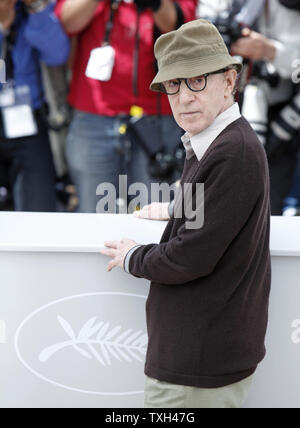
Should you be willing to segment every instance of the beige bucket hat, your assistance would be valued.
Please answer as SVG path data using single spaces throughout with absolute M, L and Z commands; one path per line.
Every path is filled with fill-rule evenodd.
M 200 19 L 185 24 L 175 31 L 170 32 L 161 36 L 157 41 L 155 45 L 155 56 L 158 62 L 158 67 L 159 71 L 150 86 L 150 90 L 161 92 L 161 83 L 167 80 L 179 78 L 190 78 L 217 71 L 230 66 L 234 65 L 239 73 L 242 71 L 242 64 L 230 55 L 223 39 L 216 27 L 208 21 Z

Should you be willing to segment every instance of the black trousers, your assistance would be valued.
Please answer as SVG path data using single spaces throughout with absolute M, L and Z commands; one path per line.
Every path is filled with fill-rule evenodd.
M 288 195 L 291 190 L 297 167 L 298 161 L 297 157 L 300 146 L 300 134 L 287 146 L 283 144 L 281 150 L 279 149 L 275 156 L 268 159 L 270 172 L 270 188 L 271 212 L 273 216 L 278 216 L 282 215 L 284 204 L 284 200 Z M 269 109 L 269 124 L 276 119 L 281 110 L 286 106 L 286 103 L 282 104 L 279 104 Z
M 292 145 L 284 152 L 277 155 L 269 160 L 270 178 L 270 182 L 271 212 L 273 216 L 278 216 L 282 215 L 284 204 L 284 200 L 288 195 L 292 188 L 298 161 L 297 156 L 298 152 L 298 148 Z
M 38 134 L 33 136 L 13 139 L 6 139 L 4 136 L 2 123 L 0 120 L 0 177 L 2 177 L 1 185 L 8 185 L 12 190 L 14 202 L 14 207 L 16 211 L 46 212 L 56 212 L 55 171 L 48 133 L 46 125 L 40 113 L 35 111 L 38 128 Z

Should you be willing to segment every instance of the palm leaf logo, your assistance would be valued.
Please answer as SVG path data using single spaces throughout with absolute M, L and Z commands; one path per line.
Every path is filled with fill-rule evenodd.
M 77 335 L 69 323 L 63 317 L 57 316 L 58 321 L 68 337 L 68 340 L 50 346 L 43 350 L 39 355 L 39 361 L 45 363 L 56 354 L 60 351 L 71 346 L 77 352 L 87 359 L 91 359 L 95 358 L 101 365 L 105 367 L 111 365 L 113 360 L 124 361 L 130 363 L 134 361 L 142 362 L 145 355 L 148 341 L 147 335 L 141 330 L 134 332 L 132 328 L 122 331 L 122 325 L 111 328 L 110 323 L 102 321 L 96 324 L 97 317 L 92 318 L 86 322 Z

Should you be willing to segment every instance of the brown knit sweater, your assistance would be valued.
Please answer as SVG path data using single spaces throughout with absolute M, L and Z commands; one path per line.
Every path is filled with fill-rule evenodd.
M 269 182 L 268 166 L 264 150 L 245 118 L 241 118 L 227 127 L 211 145 L 200 162 L 194 157 L 186 161 L 181 183 L 205 183 L 205 220 L 202 229 L 189 230 L 185 226 L 186 218 L 178 219 L 172 217 L 167 225 L 160 244 L 141 246 L 131 256 L 129 267 L 131 275 L 151 280 L 151 287 L 146 307 L 149 342 L 145 368 L 146 375 L 160 380 L 177 384 L 207 388 L 216 388 L 237 382 L 251 375 L 265 355 L 264 342 L 267 324 L 271 274 L 269 240 L 270 227 Z

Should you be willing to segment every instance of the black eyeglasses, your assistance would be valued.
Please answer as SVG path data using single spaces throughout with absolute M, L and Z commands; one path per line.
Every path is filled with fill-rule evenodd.
M 197 77 L 191 78 L 180 78 L 166 81 L 161 84 L 161 91 L 168 95 L 174 95 L 180 92 L 180 88 L 181 82 L 184 81 L 187 87 L 193 92 L 200 92 L 204 90 L 207 86 L 207 79 L 209 75 L 221 74 L 225 73 L 228 69 L 223 69 L 218 71 L 205 74 Z

